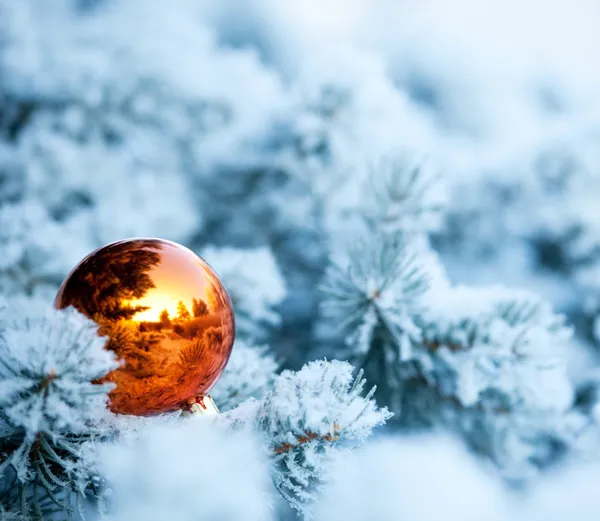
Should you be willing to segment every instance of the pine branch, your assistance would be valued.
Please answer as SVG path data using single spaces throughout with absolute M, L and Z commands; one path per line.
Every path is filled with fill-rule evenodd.
M 357 246 L 349 246 L 333 255 L 322 289 L 325 294 L 323 310 L 345 330 L 347 350 L 377 386 L 377 400 L 399 413 L 394 422 L 403 429 L 429 428 L 441 425 L 460 433 L 472 449 L 491 459 L 511 478 L 527 475 L 558 457 L 563 447 L 573 445 L 575 439 L 564 426 L 569 421 L 567 413 L 573 399 L 573 390 L 566 374 L 564 350 L 570 339 L 570 329 L 565 327 L 563 318 L 554 314 L 549 305 L 531 294 L 495 288 L 451 288 L 429 249 L 426 240 L 409 230 L 385 228 L 385 216 L 395 202 L 394 184 L 384 183 L 370 194 L 383 205 L 370 213 L 368 204 L 363 211 L 369 226 L 357 235 Z M 508 450 L 508 444 L 520 444 L 520 451 Z M 415 186 L 416 174 L 405 186 Z M 534 450 L 547 451 L 544 456 L 533 454 Z
M 107 393 L 113 386 L 93 383 L 117 366 L 112 353 L 104 349 L 105 339 L 98 336 L 96 325 L 73 309 L 61 311 L 49 310 L 44 315 L 22 318 L 4 327 L 0 337 L 0 415 L 5 424 L 0 437 L 0 483 L 10 483 L 20 491 L 20 498 L 12 497 L 12 501 L 22 502 L 21 512 L 40 519 L 48 502 L 62 511 L 73 514 L 75 510 L 70 505 L 71 499 L 79 494 L 85 494 L 92 475 L 85 476 L 80 461 L 81 448 L 87 443 L 93 443 L 111 436 L 111 429 L 102 425 L 101 420 L 105 417 Z
M 441 184 L 441 176 L 425 160 L 407 152 L 402 155 L 384 157 L 369 166 L 367 180 L 367 184 L 364 190 L 365 200 L 360 210 L 363 216 L 370 224 L 372 228 L 387 233 L 394 233 L 401 230 L 405 233 L 420 232 L 438 227 L 445 199 Z
M 571 331 L 564 324 L 564 318 L 554 314 L 549 305 L 533 295 L 497 288 L 449 288 L 441 282 L 411 303 L 407 292 L 392 287 L 399 297 L 388 298 L 390 309 L 382 308 L 377 301 L 381 294 L 377 291 L 369 293 L 363 289 L 370 278 L 364 269 L 342 271 L 334 265 L 329 272 L 327 301 L 354 319 L 347 322 L 349 345 L 370 379 L 379 384 L 377 399 L 399 413 L 395 422 L 404 429 L 429 428 L 441 425 L 460 433 L 473 449 L 494 461 L 507 477 L 519 479 L 559 457 L 563 448 L 575 444 L 575 437 L 564 427 L 569 421 L 567 414 L 573 400 L 573 389 L 565 370 L 565 347 L 569 343 Z M 371 264 L 381 280 L 386 281 L 386 273 L 402 278 L 402 270 L 392 270 L 387 263 Z M 521 451 L 509 451 L 506 445 L 520 443 Z M 544 456 L 532 454 L 544 446 L 548 447 Z M 393 322 L 400 312 L 405 318 L 405 322 Z M 379 245 L 372 249 L 380 256 Z M 353 255 L 346 260 L 352 266 Z M 361 334 L 368 326 L 368 335 Z
M 250 402 L 230 412 L 225 420 L 235 427 L 253 423 L 262 434 L 273 461 L 272 476 L 276 488 L 292 507 L 299 511 L 308 519 L 311 515 L 311 505 L 318 496 L 320 488 L 328 480 L 328 470 L 333 454 L 337 451 L 357 446 L 367 438 L 375 427 L 384 423 L 392 415 L 384 408 L 379 410 L 372 399 L 374 388 L 362 398 L 365 381 L 360 372 L 356 379 L 352 377 L 352 366 L 345 362 L 316 361 L 308 364 L 298 372 L 285 371 L 277 377 L 270 392 L 262 402 Z
M 428 275 L 425 267 L 420 266 L 418 251 L 404 233 L 380 234 L 374 229 L 367 228 L 341 252 L 333 256 L 321 289 L 325 295 L 322 305 L 324 315 L 346 333 L 349 349 L 363 356 L 367 353 L 378 330 L 385 332 L 396 356 L 403 358 L 409 356 L 407 349 L 411 343 L 420 340 L 420 333 L 413 320 L 422 306 L 420 299 L 428 288 Z

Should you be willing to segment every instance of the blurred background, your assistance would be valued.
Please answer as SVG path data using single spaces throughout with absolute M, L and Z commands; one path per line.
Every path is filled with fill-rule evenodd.
M 227 265 L 230 272 L 247 280 L 260 301 L 276 305 L 282 320 L 249 308 L 248 328 L 266 321 L 273 346 L 288 367 L 296 367 L 319 354 L 317 283 L 321 280 L 331 245 L 351 232 L 365 181 L 378 175 L 380 162 L 390 157 L 419 158 L 436 179 L 415 225 L 427 232 L 453 283 L 504 285 L 535 290 L 575 324 L 583 364 L 596 357 L 600 334 L 600 145 L 600 3 L 596 0 L 329 0 L 128 1 L 124 0 L 0 0 L 0 292 L 51 298 L 65 275 L 86 253 L 107 242 L 133 236 L 157 236 L 181 242 Z

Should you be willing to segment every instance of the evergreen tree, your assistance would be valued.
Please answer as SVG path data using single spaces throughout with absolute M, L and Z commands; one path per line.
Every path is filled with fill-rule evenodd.
M 182 301 L 179 301 L 177 305 L 177 320 L 181 323 L 185 322 L 191 319 L 191 315 L 189 311 L 185 305 Z
M 600 295 L 599 132 L 600 82 L 594 73 L 597 13 L 585 3 L 537 9 L 519 5 L 520 34 L 501 1 L 476 9 L 468 3 L 432 0 L 425 10 L 406 2 L 382 2 L 376 10 L 367 0 L 336 4 L 334 17 L 306 2 L 233 2 L 90 0 L 0 1 L 0 521 L 101 520 L 260 521 L 388 521 L 594 521 L 599 518 L 600 378 L 598 359 Z M 210 263 L 206 296 L 178 301 L 176 315 L 163 308 L 156 323 L 129 320 L 148 308 L 135 303 L 161 284 L 151 276 L 160 258 L 158 250 L 107 252 L 100 273 L 86 256 L 99 247 L 122 238 L 162 236 L 191 248 Z M 224 372 L 209 391 L 221 413 L 199 416 L 202 400 L 193 396 L 177 410 L 153 417 L 115 415 L 110 410 L 115 370 L 125 365 L 144 391 L 153 377 L 197 391 L 189 374 L 222 363 L 223 324 L 212 300 L 234 305 L 236 340 Z M 83 268 L 68 284 L 74 307 L 56 310 L 52 303 L 63 280 L 84 257 Z M 229 295 L 209 291 L 212 276 L 220 277 Z M 184 346 L 172 358 L 164 345 Z M 508 33 L 512 45 L 497 44 Z
M 209 312 L 208 306 L 207 306 L 206 302 L 201 299 L 195 299 L 194 297 L 193 302 L 193 315 L 196 319 L 196 317 L 200 317 L 208 314 Z
M 159 321 L 164 328 L 170 328 L 171 326 L 171 319 L 169 315 L 169 313 L 167 309 L 163 309 L 160 314 L 159 319 Z

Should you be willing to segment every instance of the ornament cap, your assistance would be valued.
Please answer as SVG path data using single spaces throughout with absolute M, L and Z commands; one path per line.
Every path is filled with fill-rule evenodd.
M 210 395 L 203 395 L 190 399 L 183 409 L 182 414 L 186 415 L 210 416 L 218 414 L 219 412 L 218 408 Z

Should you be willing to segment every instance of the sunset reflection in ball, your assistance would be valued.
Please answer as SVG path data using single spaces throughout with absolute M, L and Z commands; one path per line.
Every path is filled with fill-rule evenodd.
M 123 366 L 108 374 L 102 381 L 112 381 L 117 385 L 110 393 L 110 410 L 120 414 L 150 415 L 175 410 L 185 405 L 188 400 L 204 395 L 221 375 L 230 355 L 234 338 L 234 316 L 229 296 L 216 274 L 201 258 L 183 246 L 166 240 L 140 238 L 112 243 L 90 254 L 74 269 L 61 286 L 55 301 L 55 307 L 60 309 L 72 306 L 99 324 L 99 333 L 108 337 L 106 348 L 115 352 L 123 362 Z

